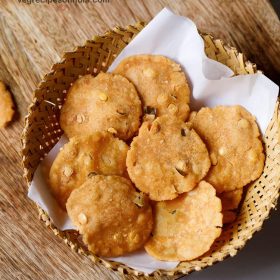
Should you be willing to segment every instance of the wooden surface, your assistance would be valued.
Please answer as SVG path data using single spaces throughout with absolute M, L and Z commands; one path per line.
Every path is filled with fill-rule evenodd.
M 213 33 L 215 37 L 220 38 L 244 52 L 250 60 L 256 62 L 266 75 L 276 82 L 279 77 L 280 67 L 279 51 L 280 47 L 280 23 L 268 1 L 246 0 L 233 1 L 227 0 L 189 1 L 177 0 L 158 0 L 134 1 L 110 0 L 110 3 L 82 4 L 19 4 L 17 0 L 0 0 L 0 78 L 10 87 L 17 105 L 17 114 L 13 122 L 7 129 L 0 131 L 0 279 L 123 279 L 118 273 L 109 271 L 102 266 L 93 265 L 88 259 L 73 252 L 38 220 L 37 208 L 26 198 L 27 188 L 23 179 L 20 162 L 20 135 L 23 128 L 25 115 L 32 96 L 32 92 L 44 74 L 48 72 L 52 64 L 58 61 L 63 52 L 71 50 L 96 34 L 100 34 L 116 25 L 124 26 L 140 20 L 148 21 L 166 5 L 179 14 L 190 17 L 196 23 L 200 30 Z

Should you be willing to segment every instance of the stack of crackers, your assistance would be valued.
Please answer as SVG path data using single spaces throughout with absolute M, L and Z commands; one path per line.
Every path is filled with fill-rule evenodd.
M 218 106 L 214 108 L 203 108 L 197 112 L 190 112 L 190 88 L 179 64 L 165 57 L 153 55 L 138 55 L 125 58 L 117 67 L 113 73 L 100 73 L 95 77 L 88 75 L 79 78 L 69 90 L 60 114 L 60 124 L 69 140 L 56 157 L 49 174 L 49 185 L 52 193 L 61 207 L 65 209 L 82 236 L 89 250 L 99 256 L 110 257 L 120 256 L 143 248 L 156 259 L 168 261 L 183 261 L 195 259 L 208 251 L 215 240 L 221 234 L 223 225 L 234 220 L 241 200 L 244 186 L 259 177 L 263 171 L 265 157 L 258 127 L 255 118 L 241 106 Z

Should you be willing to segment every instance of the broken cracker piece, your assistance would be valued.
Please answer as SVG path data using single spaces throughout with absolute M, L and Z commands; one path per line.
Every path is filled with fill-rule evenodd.
M 4 83 L 0 81 L 0 128 L 6 127 L 6 126 L 12 119 L 15 111 L 14 110 L 14 105 L 11 94 L 10 93 L 7 89 Z

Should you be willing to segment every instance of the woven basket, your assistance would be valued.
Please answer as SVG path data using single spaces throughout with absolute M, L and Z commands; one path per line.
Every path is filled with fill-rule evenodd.
M 38 165 L 42 159 L 58 141 L 63 132 L 59 125 L 59 113 L 67 92 L 72 83 L 81 75 L 90 73 L 96 75 L 101 71 L 106 71 L 114 59 L 131 40 L 144 27 L 144 23 L 138 23 L 133 26 L 122 28 L 117 27 L 101 36 L 97 36 L 86 42 L 84 46 L 78 47 L 72 52 L 65 53 L 61 62 L 54 65 L 51 72 L 46 75 L 35 91 L 32 103 L 29 108 L 22 137 L 22 158 L 24 170 L 24 176 L 29 184 Z M 235 222 L 224 228 L 223 233 L 206 254 L 198 259 L 186 262 L 181 262 L 175 269 L 168 271 L 162 270 L 156 271 L 150 275 L 157 279 L 164 275 L 171 275 L 188 274 L 193 271 L 197 271 L 202 269 L 237 253 L 253 235 L 257 231 L 261 229 L 264 220 L 268 218 L 270 210 L 275 207 L 279 195 L 280 179 L 280 146 L 278 142 L 278 126 L 279 120 L 277 103 L 274 116 L 263 139 L 267 157 L 263 174 L 260 178 L 249 186 L 237 219 Z M 234 48 L 225 46 L 221 40 L 214 40 L 212 36 L 204 34 L 205 50 L 208 57 L 227 65 L 237 74 L 257 73 L 256 65 L 245 61 L 243 54 L 237 52 Z M 87 251 L 80 241 L 79 234 L 74 231 L 60 231 L 52 224 L 47 214 L 39 208 L 40 217 L 55 235 L 59 236 L 74 250 L 91 258 L 94 263 L 102 263 L 107 267 L 125 274 L 135 275 L 139 276 L 144 274 L 122 264 L 102 259 Z

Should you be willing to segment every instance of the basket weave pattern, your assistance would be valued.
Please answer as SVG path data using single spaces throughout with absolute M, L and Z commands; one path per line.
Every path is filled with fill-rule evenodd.
M 125 28 L 118 27 L 102 36 L 97 36 L 85 43 L 85 45 L 65 54 L 61 62 L 54 65 L 51 72 L 46 75 L 34 93 L 33 102 L 29 108 L 24 131 L 22 137 L 22 158 L 25 178 L 29 184 L 38 165 L 43 158 L 57 142 L 63 133 L 59 125 L 59 114 L 68 89 L 80 75 L 91 74 L 96 75 L 101 71 L 106 71 L 114 59 L 131 40 L 144 27 L 144 23 L 137 23 L 136 25 Z M 279 104 L 277 103 L 273 118 L 263 140 L 267 157 L 263 174 L 258 180 L 250 185 L 236 221 L 225 228 L 219 239 L 215 242 L 210 251 L 200 258 L 189 262 L 181 262 L 174 270 L 168 271 L 160 270 L 151 274 L 156 278 L 162 275 L 168 275 L 187 274 L 211 265 L 229 256 L 234 256 L 240 250 L 256 231 L 260 230 L 264 221 L 269 215 L 270 210 L 275 207 L 279 195 L 280 181 L 280 147 L 278 140 Z M 245 62 L 244 56 L 231 47 L 225 46 L 221 40 L 215 40 L 209 34 L 203 34 L 205 49 L 207 56 L 230 67 L 236 75 L 243 74 L 251 74 L 257 72 L 256 66 L 250 62 Z M 47 214 L 38 206 L 40 217 L 54 233 L 62 238 L 74 250 L 89 257 L 96 263 L 102 263 L 107 267 L 126 274 L 139 275 L 144 274 L 122 264 L 102 259 L 87 251 L 80 240 L 78 232 L 72 231 L 60 231 L 52 224 Z

